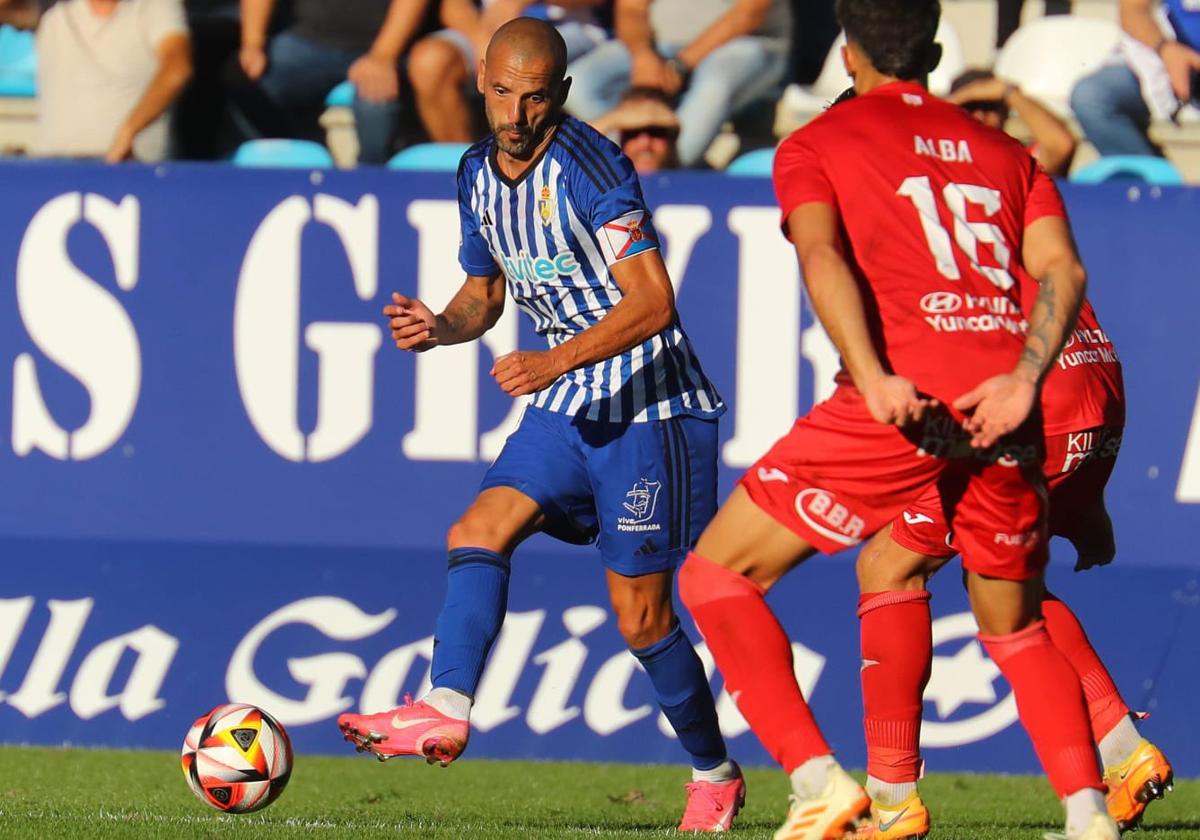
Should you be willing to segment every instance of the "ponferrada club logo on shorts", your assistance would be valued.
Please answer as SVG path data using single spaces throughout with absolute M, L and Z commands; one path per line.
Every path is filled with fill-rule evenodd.
M 617 518 L 617 527 L 619 531 L 630 532 L 652 531 L 661 530 L 662 524 L 651 522 L 655 514 L 657 499 L 662 485 L 661 481 L 651 481 L 643 478 L 635 483 L 632 488 L 626 495 L 622 507 L 632 515 Z
M 795 498 L 795 509 L 799 517 L 811 528 L 819 534 L 837 543 L 848 546 L 856 545 L 861 542 L 865 526 L 865 521 L 836 500 L 834 494 L 819 488 L 808 488 L 799 492 Z

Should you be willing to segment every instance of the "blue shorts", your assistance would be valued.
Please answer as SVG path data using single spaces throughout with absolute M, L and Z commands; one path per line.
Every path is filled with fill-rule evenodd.
M 530 406 L 482 482 L 481 489 L 509 486 L 537 501 L 545 518 L 544 532 L 571 544 L 589 544 L 598 540 L 604 565 L 620 575 L 637 576 L 672 569 L 684 558 L 716 511 L 718 421 L 685 416 L 665 420 L 624 424 L 592 421 Z

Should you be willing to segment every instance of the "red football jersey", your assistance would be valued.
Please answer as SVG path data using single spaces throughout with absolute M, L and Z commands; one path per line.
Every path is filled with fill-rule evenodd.
M 988 127 L 914 83 L 892 83 L 835 106 L 785 140 L 776 152 L 774 184 L 784 220 L 803 203 L 824 202 L 837 209 L 847 249 L 846 257 L 863 290 L 872 334 L 887 367 L 946 404 L 993 375 L 1013 370 L 1025 342 L 1021 289 L 1032 281 L 1021 261 L 1024 228 L 1042 216 L 1066 214 L 1055 185 L 1016 140 Z
M 1045 380 L 1042 396 L 1045 434 L 1049 436 L 1104 426 L 1123 426 L 1125 421 L 1124 391 L 1121 365 L 1112 342 L 1103 330 L 1089 301 L 1084 299 L 1075 328 L 1068 337 L 1065 347 Z

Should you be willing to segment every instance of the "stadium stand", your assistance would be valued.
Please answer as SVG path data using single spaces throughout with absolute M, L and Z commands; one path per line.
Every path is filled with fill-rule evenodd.
M 0 26 L 0 153 L 8 154 L 25 151 L 33 142 L 37 116 L 36 87 L 37 57 L 34 33 L 21 31 L 9 26 Z
M 757 149 L 740 155 L 731 162 L 724 172 L 729 175 L 743 177 L 770 177 L 775 153 L 774 147 L 767 149 Z
M 245 142 L 237 150 L 232 160 L 235 166 L 251 168 L 307 168 L 316 169 L 333 168 L 334 161 L 328 150 L 322 145 L 312 141 L 288 139 L 259 139 Z
M 390 159 L 387 164 L 387 169 L 412 171 L 417 170 L 439 172 L 455 172 L 462 156 L 471 145 L 466 143 L 422 143 L 403 149 Z
M 1077 183 L 1094 184 L 1107 182 L 1132 180 L 1160 186 L 1177 186 L 1183 184 L 1183 178 L 1178 168 L 1169 160 L 1155 156 L 1117 155 L 1109 155 L 1071 173 L 1070 180 Z
M 1113 52 L 1120 35 L 1119 27 L 1107 21 L 1069 16 L 1052 16 L 1028 23 L 1019 28 L 1000 51 L 995 64 L 996 75 L 1019 86 L 1024 92 L 1035 97 L 1060 117 L 1070 117 L 1069 96 L 1076 82 L 1100 65 Z

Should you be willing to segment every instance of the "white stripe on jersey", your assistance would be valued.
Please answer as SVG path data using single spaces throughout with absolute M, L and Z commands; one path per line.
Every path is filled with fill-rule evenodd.
M 589 194 L 572 185 L 583 180 L 572 159 L 552 148 L 520 182 L 510 185 L 495 171 L 489 155 L 477 154 L 463 165 L 480 167 L 470 179 L 470 210 L 476 217 L 480 235 L 504 273 L 510 296 L 530 317 L 538 334 L 553 348 L 600 321 L 624 296 L 611 276 L 595 233 L 572 201 L 572 196 Z M 724 408 L 717 393 L 701 372 L 683 331 L 674 326 L 619 355 L 570 372 L 533 397 L 532 405 L 573 416 L 586 409 L 587 419 L 614 422 L 655 420 L 689 412 L 712 417 Z M 580 138 L 567 138 L 563 142 L 581 148 Z

